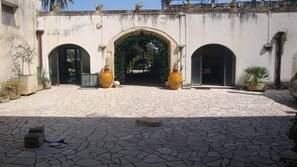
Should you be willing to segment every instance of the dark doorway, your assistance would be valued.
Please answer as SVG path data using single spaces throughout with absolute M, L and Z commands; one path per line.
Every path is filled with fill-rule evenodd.
M 50 68 L 49 72 L 51 80 L 53 85 L 66 84 L 80 84 L 81 80 L 81 74 L 84 73 L 90 73 L 90 57 L 88 53 L 82 48 L 76 45 L 71 44 L 68 44 L 60 46 L 53 50 L 49 56 L 49 68 Z
M 202 47 L 196 50 L 192 56 L 192 86 L 210 85 L 223 86 L 235 86 L 235 57 L 231 50 L 221 45 L 215 44 L 210 44 Z
M 115 46 L 116 53 L 115 54 L 115 80 L 119 81 L 123 84 L 135 85 L 156 86 L 160 86 L 161 84 L 165 84 L 168 76 L 168 58 L 167 45 L 162 41 L 152 35 L 148 35 L 140 31 L 138 35 L 132 35 L 121 40 L 116 43 Z

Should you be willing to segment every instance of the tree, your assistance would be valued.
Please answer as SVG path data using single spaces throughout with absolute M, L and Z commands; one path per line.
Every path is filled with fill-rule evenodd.
M 49 8 L 50 11 L 53 11 L 53 6 L 56 5 L 60 7 L 62 9 L 64 9 L 68 7 L 68 3 L 74 3 L 74 1 L 72 0 L 42 0 L 42 3 L 43 9 L 47 10 Z

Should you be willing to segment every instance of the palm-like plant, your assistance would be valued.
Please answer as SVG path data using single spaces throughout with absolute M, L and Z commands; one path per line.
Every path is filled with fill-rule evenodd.
M 165 7 L 168 7 L 170 10 L 171 6 L 172 0 L 164 0 L 161 2 L 165 3 L 163 4 L 167 6 Z
M 49 8 L 50 11 L 53 11 L 53 6 L 56 5 L 60 7 L 62 9 L 63 9 L 67 8 L 69 3 L 74 3 L 74 1 L 72 0 L 42 0 L 42 3 L 43 9 L 47 10 Z
M 259 82 L 263 82 L 265 80 L 269 78 L 269 72 L 265 67 L 253 66 L 252 67 L 248 67 L 245 69 L 244 70 L 248 75 L 246 79 L 246 83 L 253 84 L 258 84 Z

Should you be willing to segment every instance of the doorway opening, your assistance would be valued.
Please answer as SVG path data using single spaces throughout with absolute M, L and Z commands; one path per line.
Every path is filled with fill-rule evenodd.
M 115 43 L 115 80 L 119 81 L 123 84 L 134 85 L 157 86 L 164 84 L 167 80 L 169 70 L 168 69 L 168 47 L 165 42 L 152 35 L 146 34 L 142 31 L 136 35 L 132 34 L 132 35 L 120 40 Z
M 221 86 L 235 86 L 235 56 L 231 50 L 224 46 L 217 44 L 209 44 L 204 46 L 203 46 L 196 50 L 192 56 L 192 86 L 210 85 Z
M 84 73 L 90 73 L 90 57 L 86 50 L 81 47 L 77 45 L 71 44 L 66 44 L 60 46 L 56 48 L 50 53 L 49 58 L 49 74 L 53 85 L 66 84 L 80 84 L 81 82 L 81 74 Z

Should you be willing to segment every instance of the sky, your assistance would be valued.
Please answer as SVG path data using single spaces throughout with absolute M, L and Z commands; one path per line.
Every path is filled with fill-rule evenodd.
M 161 9 L 161 1 L 159 0 L 73 0 L 74 2 L 74 4 L 69 4 L 67 9 L 65 10 L 74 11 L 84 11 L 95 10 L 96 4 L 98 3 L 102 3 L 103 5 L 103 10 L 134 10 L 134 7 L 136 3 L 142 2 L 145 5 L 141 8 L 144 9 Z

